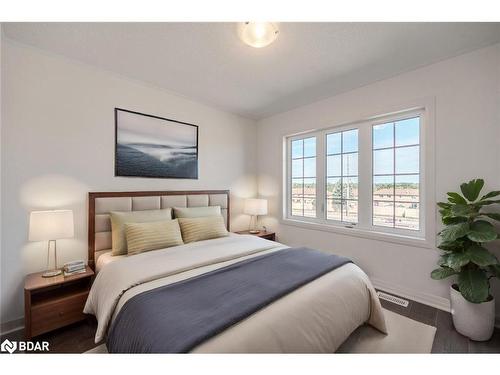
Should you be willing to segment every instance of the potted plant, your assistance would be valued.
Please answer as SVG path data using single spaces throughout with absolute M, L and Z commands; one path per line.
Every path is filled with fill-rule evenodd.
M 439 268 L 431 272 L 432 279 L 440 280 L 452 276 L 458 281 L 450 286 L 452 316 L 455 328 L 460 333 L 476 341 L 485 341 L 491 337 L 494 329 L 495 311 L 494 299 L 490 292 L 490 279 L 494 277 L 500 278 L 500 265 L 496 257 L 482 245 L 500 238 L 490 220 L 500 221 L 500 213 L 484 212 L 485 207 L 500 203 L 500 200 L 491 199 L 500 195 L 500 191 L 493 191 L 478 198 L 485 182 L 481 179 L 476 179 L 460 185 L 462 194 L 454 192 L 448 192 L 448 202 L 438 202 L 444 228 L 439 234 L 441 241 L 438 247 L 443 251 L 438 262 Z

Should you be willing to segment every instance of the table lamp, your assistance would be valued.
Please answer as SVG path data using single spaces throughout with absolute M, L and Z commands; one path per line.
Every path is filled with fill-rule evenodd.
M 256 199 L 253 198 L 245 200 L 244 211 L 245 214 L 251 215 L 250 225 L 249 232 L 254 234 L 261 232 L 257 228 L 257 216 L 262 215 L 266 215 L 268 210 L 268 203 L 266 199 Z
M 48 241 L 47 254 L 47 271 L 41 276 L 46 277 L 52 277 L 61 274 L 62 272 L 57 266 L 57 246 L 56 239 L 72 238 L 74 234 L 73 211 L 69 210 L 54 210 L 50 211 L 35 211 L 30 213 L 29 234 L 29 241 Z M 51 242 L 54 242 L 54 269 L 49 269 L 49 263 Z

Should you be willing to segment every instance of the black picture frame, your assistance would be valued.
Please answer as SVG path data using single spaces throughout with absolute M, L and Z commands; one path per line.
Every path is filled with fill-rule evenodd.
M 130 110 L 122 108 L 114 107 L 115 137 L 114 151 L 115 155 L 114 160 L 114 173 L 115 177 L 128 177 L 151 178 L 176 179 L 198 179 L 199 143 L 199 129 L 198 125 L 163 117 Z M 194 160 L 190 160 L 189 164 L 189 168 L 178 168 L 178 173 L 174 172 L 170 172 L 166 169 L 164 173 L 158 173 L 158 165 L 159 161 L 155 162 L 156 172 L 152 171 L 152 166 L 148 169 L 147 163 L 142 163 L 143 169 L 138 172 L 134 172 L 132 168 L 127 168 L 121 149 L 118 149 L 124 146 L 118 143 L 119 131 L 119 112 L 124 112 L 132 115 L 143 116 L 159 120 L 165 121 L 165 125 L 172 124 L 189 126 L 196 128 L 195 135 L 195 146 L 191 148 L 195 150 Z M 165 163 L 165 168 L 168 168 L 168 162 L 162 162 Z

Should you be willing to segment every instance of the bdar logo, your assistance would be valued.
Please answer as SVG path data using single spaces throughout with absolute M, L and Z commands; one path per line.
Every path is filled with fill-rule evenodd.
M 16 350 L 20 352 L 49 351 L 49 342 L 45 341 L 40 342 L 24 341 L 11 341 L 6 338 L 0 346 L 0 352 L 8 352 L 12 354 Z
M 0 350 L 3 352 L 8 352 L 12 354 L 17 348 L 17 342 L 11 342 L 11 341 L 7 339 L 5 340 L 4 340 L 0 346 Z

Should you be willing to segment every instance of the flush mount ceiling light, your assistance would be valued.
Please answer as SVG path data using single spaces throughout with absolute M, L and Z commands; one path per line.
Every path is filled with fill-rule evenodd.
M 261 48 L 267 46 L 276 40 L 279 32 L 277 25 L 275 23 L 265 22 L 246 22 L 238 24 L 238 35 L 241 40 L 246 44 L 253 47 L 257 48 Z

